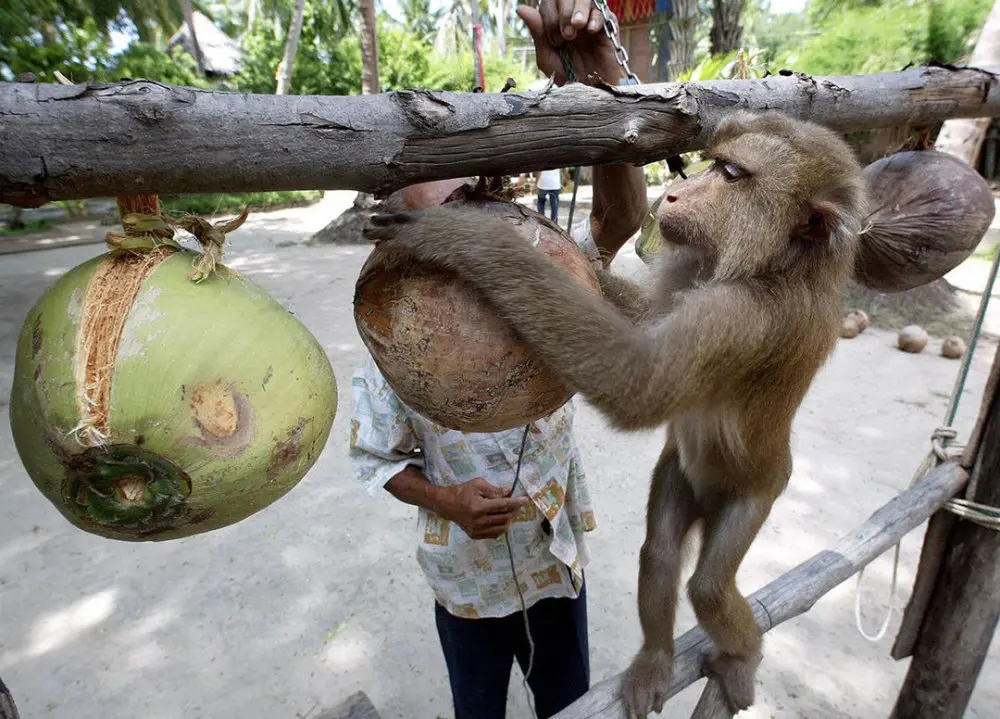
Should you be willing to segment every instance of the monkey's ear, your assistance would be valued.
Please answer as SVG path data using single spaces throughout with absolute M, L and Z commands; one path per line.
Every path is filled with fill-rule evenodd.
M 844 224 L 844 218 L 840 207 L 837 203 L 826 200 L 814 200 L 806 205 L 799 222 L 793 231 L 793 239 L 813 244 L 827 242 L 840 233 Z

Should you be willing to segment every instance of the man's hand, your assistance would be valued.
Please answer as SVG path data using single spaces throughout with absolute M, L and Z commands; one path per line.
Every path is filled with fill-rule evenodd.
M 473 539 L 483 539 L 500 537 L 504 533 L 518 511 L 530 501 L 528 497 L 507 498 L 504 490 L 493 485 L 480 477 L 468 482 L 440 489 L 439 496 L 435 504 L 435 511 L 444 518 L 455 522 Z
M 624 73 L 617 61 L 612 43 L 605 33 L 602 13 L 591 0 L 539 0 L 538 9 L 522 4 L 516 11 L 524 22 L 535 43 L 537 65 L 543 74 L 554 77 L 555 85 L 564 85 L 568 78 L 557 48 L 565 46 L 578 81 L 588 84 L 596 84 L 597 78 L 615 86 Z

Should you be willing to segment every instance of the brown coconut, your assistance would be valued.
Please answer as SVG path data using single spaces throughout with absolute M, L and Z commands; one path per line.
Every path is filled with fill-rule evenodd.
M 898 337 L 898 348 L 906 352 L 917 353 L 923 351 L 929 340 L 929 335 L 924 329 L 916 325 L 910 325 L 901 330 Z
M 941 349 L 941 355 L 946 358 L 951 359 L 960 359 L 965 353 L 967 348 L 965 343 L 959 336 L 949 336 L 942 342 Z
M 864 224 L 861 246 L 855 265 L 855 278 L 870 288 L 884 292 L 897 292 L 915 288 L 939 279 L 971 255 L 989 227 L 995 213 L 993 197 L 988 183 L 968 164 L 950 155 L 935 151 L 906 151 L 897 153 L 868 165 L 864 170 L 870 213 Z
M 870 322 L 868 315 L 864 312 L 860 310 L 854 310 L 845 316 L 840 332 L 840 338 L 850 339 L 855 337 L 866 329 Z
M 376 265 L 383 251 L 377 244 L 361 272 L 355 292 L 355 319 L 361 337 L 387 381 L 405 404 L 444 427 L 469 432 L 493 432 L 517 427 L 551 414 L 569 400 L 573 392 L 556 374 L 549 370 L 477 293 L 445 269 L 416 264 L 387 270 Z M 507 220 L 520 235 L 578 280 L 589 291 L 599 296 L 600 288 L 592 263 L 565 232 L 542 216 L 516 203 L 498 199 L 464 198 L 450 200 Z

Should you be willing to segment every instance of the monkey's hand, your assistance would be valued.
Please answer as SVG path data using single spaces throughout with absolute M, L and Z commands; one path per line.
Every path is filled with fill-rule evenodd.
M 670 652 L 660 649 L 642 649 L 636 656 L 624 675 L 622 690 L 622 699 L 626 708 L 626 714 L 629 719 L 644 719 L 651 713 L 660 713 L 666 701 L 672 678 L 673 659 Z
M 412 212 L 374 213 L 363 231 L 364 238 L 377 243 L 384 243 L 384 264 L 393 265 L 416 261 L 451 270 L 461 274 L 469 272 L 475 274 L 478 269 L 493 262 L 508 262 L 513 252 L 523 251 L 537 261 L 536 255 L 542 257 L 505 222 L 473 209 L 443 205 Z

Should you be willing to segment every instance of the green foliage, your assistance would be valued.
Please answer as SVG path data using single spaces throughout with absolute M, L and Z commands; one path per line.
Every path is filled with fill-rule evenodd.
M 81 80 L 105 73 L 112 63 L 103 31 L 93 18 L 87 18 L 78 24 L 60 28 L 57 42 L 45 42 L 40 34 L 14 37 L 0 43 L 0 65 L 5 66 L 11 75 L 23 72 L 35 72 L 41 81 L 55 82 L 54 70 L 58 70 L 71 79 Z
M 196 62 L 190 55 L 177 51 L 168 54 L 147 43 L 132 43 L 119 57 L 113 69 L 106 73 L 103 79 L 116 80 L 127 78 L 136 79 L 147 79 L 177 85 L 206 88 L 210 86 L 208 82 L 198 74 Z
M 934 0 L 910 4 L 905 0 L 891 0 L 879 5 L 863 4 L 830 14 L 818 33 L 796 48 L 789 48 L 778 59 L 785 66 L 799 71 L 816 74 L 847 74 L 897 71 L 910 64 L 922 64 L 932 60 L 954 62 L 968 50 L 970 40 L 985 18 L 991 4 L 988 0 Z M 811 0 L 810 8 L 816 3 L 822 3 L 826 0 Z M 810 16 L 817 17 L 821 12 L 810 10 Z
M 459 92 L 470 92 L 474 84 L 474 56 L 470 50 L 453 56 L 433 55 L 431 59 L 431 71 L 422 86 L 429 88 Z M 525 90 L 530 83 L 540 77 L 533 65 L 526 69 L 519 63 L 509 58 L 502 58 L 493 54 L 488 54 L 483 57 L 486 90 L 499 93 L 508 77 L 513 78 L 517 84 L 517 89 Z
M 442 7 L 432 12 L 430 0 L 399 0 L 398 5 L 402 13 L 402 26 L 408 29 L 420 40 L 428 44 L 432 42 L 437 31 L 439 21 L 443 13 Z
M 0 237 L 11 237 L 40 231 L 46 229 L 51 226 L 51 221 L 42 219 L 40 220 L 30 220 L 23 223 L 23 225 L 13 228 L 4 225 L 0 225 Z
M 304 192 L 266 192 L 235 194 L 229 193 L 217 194 L 160 196 L 162 210 L 168 214 L 179 214 L 184 213 L 204 215 L 210 215 L 218 213 L 240 213 L 249 203 L 252 210 L 290 206 L 308 205 L 319 200 L 323 194 L 318 191 L 308 191 Z
M 793 49 L 803 43 L 807 38 L 820 32 L 811 28 L 808 19 L 804 13 L 785 13 L 779 14 L 761 13 L 755 19 L 753 30 L 753 37 L 761 51 L 761 61 L 771 66 L 780 58 L 785 59 Z
M 948 63 L 956 62 L 970 51 L 974 38 L 992 6 L 991 0 L 933 0 L 930 5 L 927 45 L 928 58 Z

